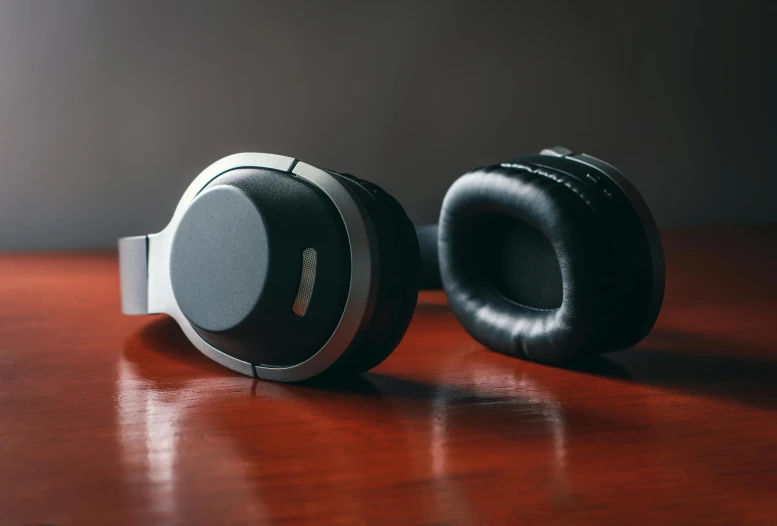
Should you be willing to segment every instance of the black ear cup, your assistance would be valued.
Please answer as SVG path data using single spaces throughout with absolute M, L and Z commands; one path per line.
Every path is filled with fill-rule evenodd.
M 438 247 L 441 279 L 453 311 L 469 333 L 492 350 L 545 363 L 560 363 L 582 354 L 620 349 L 633 345 L 645 336 L 655 321 L 663 294 L 663 259 L 656 229 L 646 207 L 630 185 L 596 166 L 562 156 L 534 155 L 468 172 L 453 184 L 444 200 L 440 218 Z
M 350 255 L 347 234 L 338 210 L 320 189 L 303 179 L 269 169 L 240 168 L 221 175 L 203 190 L 187 209 L 178 227 L 171 247 L 170 270 L 173 292 L 182 312 L 203 339 L 224 353 L 250 363 L 277 367 L 301 363 L 309 358 L 326 343 L 339 321 L 348 295 L 350 278 Z
M 302 381 L 326 374 L 359 373 L 378 365 L 393 351 L 408 328 L 416 304 L 419 281 L 419 248 L 414 229 L 400 204 L 378 186 L 351 176 L 321 169 L 291 157 L 266 153 L 244 152 L 218 159 L 197 175 L 184 192 L 168 225 L 157 233 L 119 239 L 120 286 L 124 314 L 167 314 L 176 320 L 193 347 L 213 361 L 242 374 L 264 379 L 288 382 Z
M 199 336 L 218 351 L 259 368 L 282 368 L 305 363 L 326 345 L 341 321 L 353 285 L 351 245 L 342 214 L 323 190 L 305 178 L 268 168 L 236 168 L 214 178 L 187 207 L 172 240 L 170 254 L 170 281 L 178 307 Z M 341 353 L 322 373 L 361 373 L 379 364 L 392 352 L 406 331 L 416 304 L 418 288 L 419 250 L 413 227 L 399 203 L 377 186 L 348 175 L 326 172 L 344 193 L 351 196 L 370 245 L 371 261 L 361 259 L 356 262 L 371 271 L 367 299 L 356 334 L 341 347 Z
M 398 344 L 407 330 L 417 303 L 419 272 L 419 248 L 413 225 L 400 204 L 391 196 L 377 185 L 357 178 L 351 175 L 331 172 L 344 180 L 352 194 L 362 206 L 374 232 L 378 247 L 377 274 L 374 309 L 371 317 L 360 338 L 332 367 L 331 373 L 356 373 L 366 371 L 376 366 L 386 359 Z

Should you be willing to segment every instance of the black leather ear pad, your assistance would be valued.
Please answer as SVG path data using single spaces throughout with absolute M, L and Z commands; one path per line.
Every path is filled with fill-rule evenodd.
M 656 228 L 645 203 L 642 218 L 636 208 L 640 195 L 629 197 L 620 184 L 630 184 L 625 180 L 618 183 L 602 170 L 572 159 L 535 154 L 521 156 L 515 162 L 531 170 L 557 178 L 576 192 L 595 212 L 608 235 L 608 252 L 601 257 L 608 257 L 612 273 L 607 278 L 612 311 L 604 339 L 591 351 L 604 352 L 628 348 L 638 343 L 651 329 L 660 308 L 661 299 L 656 294 L 663 296 L 663 256 L 657 231 L 653 249 L 648 239 L 648 230 Z M 655 269 L 655 265 L 660 265 L 660 271 Z
M 528 167 L 494 165 L 464 175 L 455 182 L 446 195 L 441 212 L 439 230 L 440 274 L 452 309 L 466 330 L 482 344 L 498 352 L 546 363 L 560 363 L 578 354 L 603 347 L 614 312 L 612 289 L 613 260 L 611 256 L 610 233 L 596 212 L 594 201 L 581 184 L 569 175 L 550 169 L 532 171 Z M 493 271 L 483 263 L 490 248 L 482 243 L 482 227 L 492 221 L 521 223 L 540 232 L 549 243 L 556 256 L 560 273 L 562 294 L 560 305 L 555 308 L 534 308 L 509 299 L 495 287 Z
M 414 228 L 401 205 L 392 197 L 378 186 L 350 175 L 329 172 L 339 176 L 362 207 L 374 229 L 378 247 L 378 284 L 372 316 L 359 339 L 329 370 L 333 373 L 360 373 L 375 367 L 388 357 L 403 337 L 408 327 L 417 303 L 419 272 L 419 250 Z

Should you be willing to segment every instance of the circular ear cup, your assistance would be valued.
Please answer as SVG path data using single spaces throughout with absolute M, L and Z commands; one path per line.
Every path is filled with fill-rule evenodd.
M 340 321 L 349 291 L 350 277 L 350 258 L 349 243 L 340 212 L 319 188 L 301 178 L 269 169 L 239 168 L 223 174 L 206 187 L 189 206 L 181 220 L 171 246 L 170 269 L 172 289 L 181 311 L 202 338 L 223 353 L 249 363 L 276 367 L 298 364 L 307 360 L 327 342 Z
M 343 180 L 353 195 L 361 205 L 374 231 L 378 247 L 377 273 L 378 277 L 374 309 L 368 324 L 354 344 L 329 370 L 334 373 L 360 373 L 375 367 L 388 357 L 403 337 L 408 327 L 417 303 L 419 272 L 419 250 L 414 228 L 401 205 L 389 194 L 376 185 L 350 175 L 331 172 Z
M 198 336 L 221 352 L 245 362 L 271 368 L 301 364 L 312 358 L 336 331 L 352 290 L 350 238 L 339 210 L 316 184 L 280 171 L 263 168 L 234 168 L 211 181 L 190 204 L 180 221 L 172 242 L 170 262 L 171 283 L 176 302 Z M 363 372 L 377 365 L 391 353 L 407 330 L 417 300 L 419 251 L 413 227 L 400 204 L 379 187 L 356 178 L 329 172 L 344 192 L 350 195 L 359 211 L 371 248 L 371 260 L 357 262 L 370 270 L 368 298 L 358 330 L 325 372 Z
M 628 197 L 611 181 L 604 181 L 596 170 L 571 160 L 528 155 L 516 161 L 475 170 L 459 178 L 445 196 L 439 224 L 439 257 L 441 278 L 452 309 L 468 332 L 480 342 L 495 351 L 547 363 L 559 363 L 584 353 L 613 350 L 633 345 L 647 333 L 656 317 L 650 318 L 652 264 L 651 252 L 644 229 Z

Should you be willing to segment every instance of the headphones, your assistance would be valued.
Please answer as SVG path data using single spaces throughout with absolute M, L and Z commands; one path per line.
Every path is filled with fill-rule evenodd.
M 419 288 L 444 288 L 452 310 L 467 331 L 484 346 L 501 353 L 550 364 L 559 364 L 581 355 L 633 347 L 651 330 L 660 310 L 664 288 L 664 259 L 657 227 L 641 195 L 615 168 L 591 156 L 555 148 L 468 172 L 455 181 L 444 198 L 439 224 L 415 228 L 398 202 L 378 186 L 347 174 L 321 169 L 289 157 L 256 153 L 233 154 L 207 167 L 186 189 L 169 224 L 160 233 L 119 239 L 119 253 L 122 309 L 125 314 L 163 313 L 173 317 L 196 348 L 211 359 L 235 371 L 258 378 L 290 382 L 325 374 L 360 373 L 377 366 L 393 351 L 405 333 L 415 309 Z

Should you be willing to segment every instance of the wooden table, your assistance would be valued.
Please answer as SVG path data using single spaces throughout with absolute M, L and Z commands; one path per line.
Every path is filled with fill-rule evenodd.
M 195 351 L 172 321 L 164 317 L 128 317 L 120 315 L 116 259 L 113 253 L 0 255 L 0 524 L 112 525 L 117 524 L 248 524 L 308 522 L 318 524 L 648 524 L 777 524 L 777 230 L 678 231 L 664 235 L 668 272 L 665 306 L 652 334 L 637 348 L 592 361 L 581 370 L 564 370 L 521 361 L 486 351 L 458 326 L 441 293 L 423 293 L 410 331 L 398 350 L 374 372 L 339 385 L 284 385 L 246 378 L 214 364 Z

